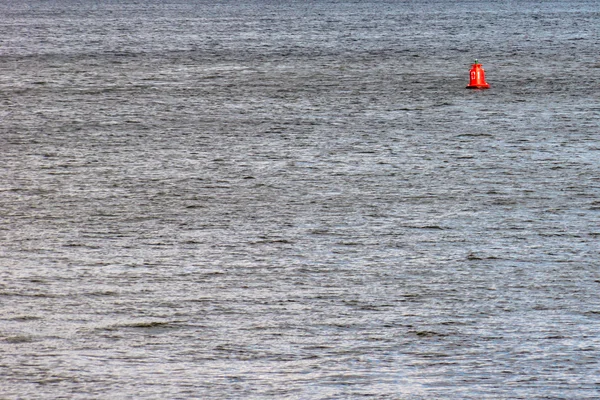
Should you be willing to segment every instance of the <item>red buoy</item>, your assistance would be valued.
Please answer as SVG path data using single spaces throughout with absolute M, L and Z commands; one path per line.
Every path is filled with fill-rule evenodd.
M 471 89 L 486 89 L 491 86 L 485 82 L 485 72 L 481 64 L 480 65 L 476 59 L 475 62 L 472 66 L 470 73 L 470 83 L 465 87 Z

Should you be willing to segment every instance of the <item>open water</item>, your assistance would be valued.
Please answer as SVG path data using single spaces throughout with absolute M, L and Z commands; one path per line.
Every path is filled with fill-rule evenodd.
M 600 4 L 595 1 L 258 1 L 215 2 L 204 0 L 132 1 L 31 1 L 0 0 L 0 399 L 600 399 Z M 483 64 L 490 91 L 466 90 L 469 68 L 476 57 Z

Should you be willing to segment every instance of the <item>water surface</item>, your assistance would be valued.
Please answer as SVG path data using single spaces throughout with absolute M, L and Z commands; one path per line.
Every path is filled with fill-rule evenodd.
M 251 0 L 228 4 L 184 0 L 163 2 L 3 1 L 0 7 L 0 365 L 2 398 L 229 398 L 323 399 L 344 398 L 420 399 L 598 399 L 600 343 L 600 203 L 599 6 L 594 2 L 315 1 L 302 4 Z M 490 91 L 464 90 L 474 57 L 484 64 Z

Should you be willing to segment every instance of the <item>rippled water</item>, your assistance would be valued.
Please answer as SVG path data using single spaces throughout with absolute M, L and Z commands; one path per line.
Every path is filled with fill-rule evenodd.
M 0 398 L 89 398 L 466 399 L 600 399 L 600 100 L 600 6 L 595 2 L 314 1 L 306 3 L 244 0 L 231 5 L 189 0 L 161 2 L 30 1 L 26 3 L 4 0 L 0 6 Z M 472 59 L 480 58 L 492 90 L 465 91 Z

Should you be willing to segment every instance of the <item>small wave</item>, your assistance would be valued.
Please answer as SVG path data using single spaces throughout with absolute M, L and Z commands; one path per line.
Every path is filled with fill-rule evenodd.
M 169 321 L 140 321 L 138 322 L 128 322 L 116 324 L 101 328 L 98 330 L 110 331 L 114 331 L 124 329 L 138 329 L 169 328 L 174 328 L 173 322 Z
M 4 339 L 6 342 L 14 344 L 23 343 L 29 343 L 34 341 L 33 337 L 32 337 L 28 335 L 15 335 L 13 336 L 9 336 Z

